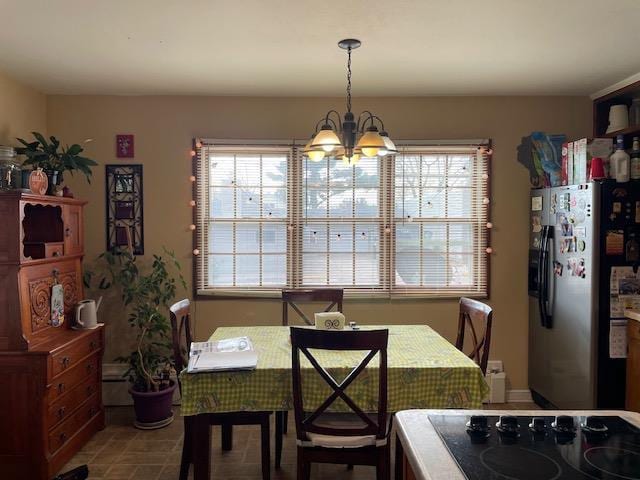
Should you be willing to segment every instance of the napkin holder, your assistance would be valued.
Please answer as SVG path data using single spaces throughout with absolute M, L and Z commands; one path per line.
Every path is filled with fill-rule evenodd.
M 321 330 L 344 330 L 345 326 L 345 317 L 342 313 L 338 312 L 324 312 L 320 313 L 314 313 L 315 325 L 316 329 Z

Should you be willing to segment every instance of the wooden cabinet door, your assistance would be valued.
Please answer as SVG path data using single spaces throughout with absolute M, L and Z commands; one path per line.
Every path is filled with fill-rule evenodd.
M 628 320 L 628 353 L 627 362 L 626 385 L 626 409 L 631 411 L 640 412 L 640 322 Z
M 82 211 L 82 207 L 78 205 L 65 205 L 64 210 L 64 251 L 65 255 L 77 255 L 83 253 L 83 232 Z

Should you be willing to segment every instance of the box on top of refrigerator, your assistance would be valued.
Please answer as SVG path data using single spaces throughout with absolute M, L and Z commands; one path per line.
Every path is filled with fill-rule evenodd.
M 575 184 L 586 183 L 589 179 L 589 169 L 592 157 L 600 157 L 606 160 L 610 155 L 613 148 L 613 139 L 609 138 L 584 138 L 573 142 L 573 181 L 569 184 Z

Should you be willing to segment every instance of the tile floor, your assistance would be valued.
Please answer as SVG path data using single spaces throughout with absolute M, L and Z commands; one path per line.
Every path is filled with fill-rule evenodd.
M 131 407 L 108 407 L 107 412 L 107 427 L 99 433 L 63 468 L 63 472 L 81 464 L 89 464 L 90 479 L 178 480 L 178 476 L 183 434 L 182 422 L 177 411 L 175 421 L 166 428 L 153 431 L 143 431 L 132 428 L 133 412 Z M 230 480 L 261 480 L 259 426 L 239 427 L 234 427 L 234 443 L 232 452 L 221 452 L 219 427 L 213 427 L 212 457 L 213 465 L 212 478 Z M 312 465 L 312 479 L 317 480 L 362 480 L 375 478 L 375 470 L 371 467 L 356 467 L 351 471 L 340 465 Z M 272 480 L 295 480 L 295 427 L 290 414 L 289 432 L 284 440 L 281 470 L 276 471 L 272 465 Z M 535 405 L 527 403 L 497 405 L 496 408 L 520 409 L 538 409 Z

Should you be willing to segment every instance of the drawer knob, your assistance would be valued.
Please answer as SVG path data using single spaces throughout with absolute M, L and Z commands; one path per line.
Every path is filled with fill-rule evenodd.
M 64 417 L 65 413 L 65 408 L 64 406 L 60 408 L 57 413 L 59 419 L 62 419 Z
M 93 364 L 88 364 L 87 363 L 86 368 L 87 373 L 91 373 L 93 370 Z
M 94 392 L 93 387 L 94 386 L 90 385 L 86 387 L 86 393 L 87 397 L 91 396 L 93 393 Z
M 93 407 L 90 407 L 88 412 L 89 416 L 89 418 L 93 417 L 97 412 L 96 408 L 92 406 Z
M 64 443 L 67 439 L 67 437 L 66 433 L 63 432 L 59 434 L 59 436 L 60 442 Z
M 63 393 L 65 390 L 65 384 L 63 383 L 59 383 L 57 387 L 58 393 Z
M 60 361 L 62 365 L 63 368 L 67 368 L 69 365 L 71 360 L 70 357 L 63 357 Z
M 94 351 L 96 349 L 97 343 L 95 340 L 92 340 L 89 344 L 89 349 L 90 351 Z
M 70 237 L 71 233 L 71 227 L 66 227 L 65 230 L 65 235 L 66 237 Z

